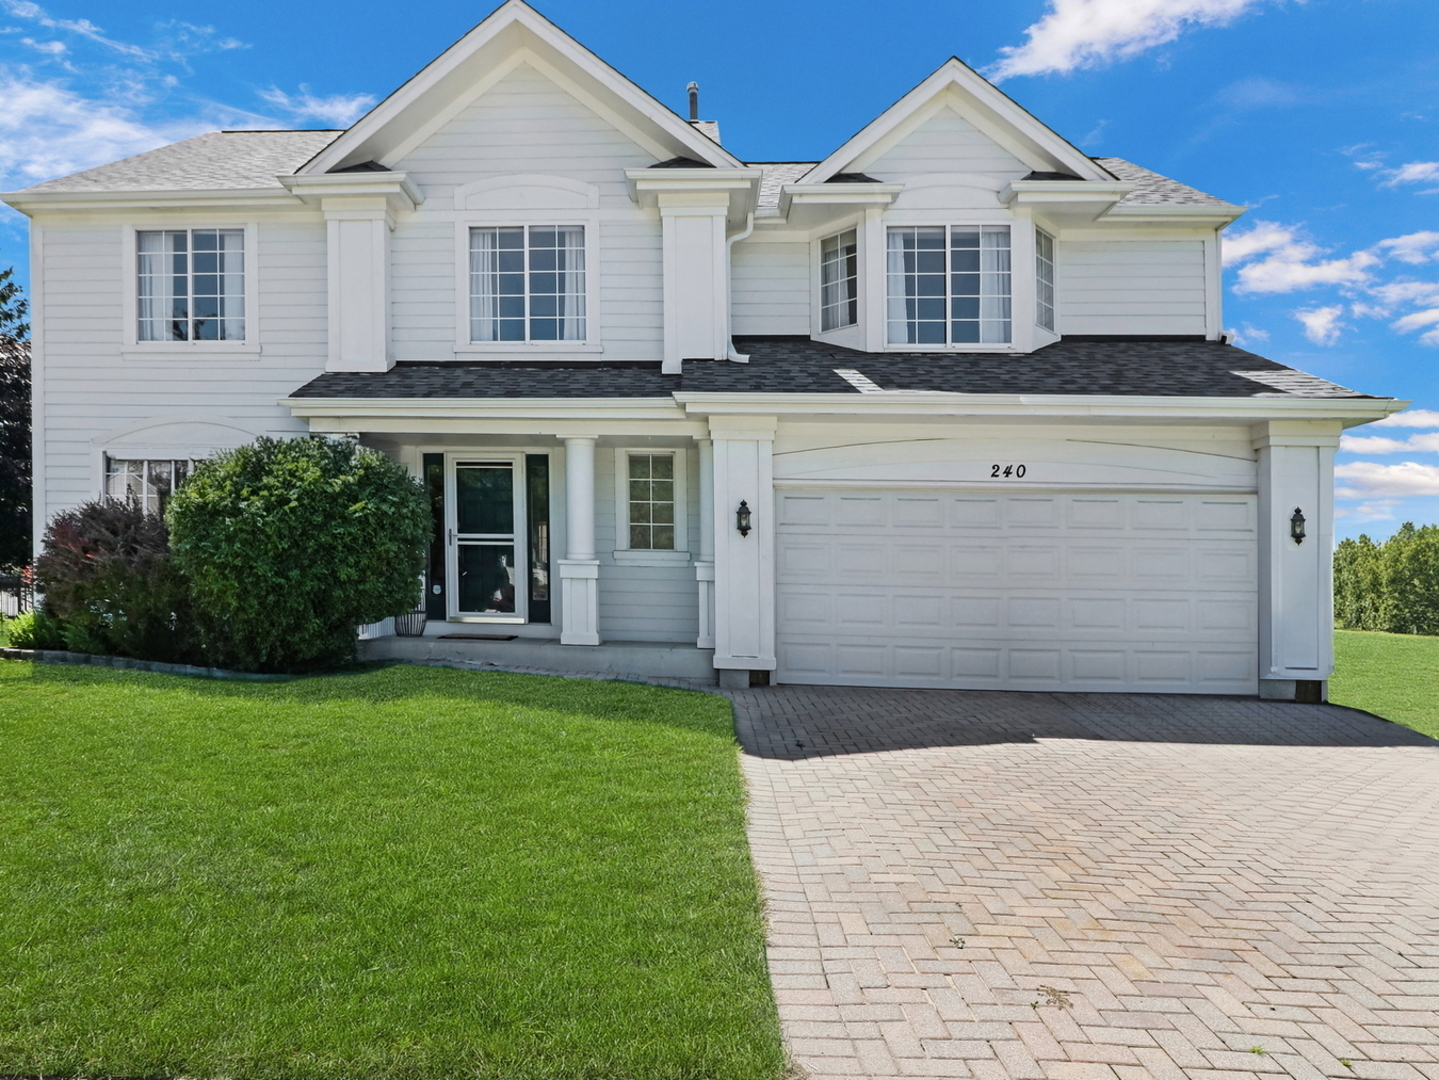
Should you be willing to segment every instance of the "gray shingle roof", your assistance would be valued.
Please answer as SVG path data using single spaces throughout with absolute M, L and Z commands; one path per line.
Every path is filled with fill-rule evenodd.
M 1139 205 L 1154 206 L 1177 205 L 1230 206 L 1225 201 L 1136 165 L 1124 159 L 1111 157 L 1092 159 L 1121 180 L 1134 183 L 1137 187 L 1121 201 L 1120 205 Z
M 814 168 L 817 162 L 780 162 L 778 163 L 753 163 L 762 170 L 762 174 L 757 205 L 757 211 L 774 210 L 778 208 L 783 185 L 794 183 Z
M 26 190 L 33 192 L 103 192 L 280 188 L 276 175 L 292 173 L 341 134 L 336 131 L 232 131 L 207 133 L 141 154 L 36 185 Z
M 855 382 L 885 391 L 933 391 L 978 394 L 1092 395 L 1243 398 L 1370 398 L 1227 344 L 1195 339 L 1066 339 L 1023 357 L 1001 354 L 870 354 L 791 336 L 737 337 L 736 349 L 751 356 L 748 364 L 711 361 L 687 361 L 682 375 L 663 375 L 658 363 L 620 365 L 528 362 L 494 363 L 400 363 L 387 373 L 325 373 L 294 392 L 296 398 L 480 398 L 665 397 L 675 392 L 860 394 Z M 857 372 L 862 378 L 845 377 L 838 371 Z

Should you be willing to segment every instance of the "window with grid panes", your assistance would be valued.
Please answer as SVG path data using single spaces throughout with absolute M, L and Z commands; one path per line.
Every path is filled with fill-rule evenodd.
M 246 330 L 244 229 L 192 229 L 188 230 L 146 230 L 137 232 L 137 304 L 139 341 L 244 341 Z
M 1036 322 L 1042 328 L 1053 332 L 1055 328 L 1055 274 L 1054 239 L 1042 230 L 1036 229 L 1035 237 L 1036 245 Z
M 851 229 L 821 241 L 820 271 L 821 275 L 821 330 L 828 331 L 857 324 L 857 283 L 858 277 L 857 230 Z
M 511 227 L 479 227 L 470 229 L 470 321 L 472 342 L 581 341 L 586 339 L 586 283 L 584 226 L 515 226 Z
M 664 453 L 631 453 L 627 455 L 629 548 L 633 550 L 675 550 L 675 455 Z
M 126 459 L 106 456 L 104 493 L 109 498 L 138 501 L 149 513 L 160 513 L 168 497 L 189 475 L 195 464 L 194 459 Z
M 943 345 L 970 343 L 1008 343 L 1012 340 L 1010 234 L 1009 226 L 889 227 L 887 245 L 887 338 L 890 344 Z

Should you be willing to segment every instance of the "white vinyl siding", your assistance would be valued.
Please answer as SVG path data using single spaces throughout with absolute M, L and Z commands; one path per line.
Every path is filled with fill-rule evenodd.
M 901 181 L 923 175 L 965 173 L 1005 179 L 1022 177 L 1031 169 L 949 108 L 942 108 L 874 161 L 861 164 L 858 170 L 883 181 Z
M 453 357 L 457 340 L 469 339 L 466 304 L 455 296 L 456 250 L 454 189 L 478 180 L 517 175 L 559 176 L 595 185 L 600 191 L 600 223 L 586 239 L 591 309 L 586 312 L 586 339 L 604 344 L 604 355 L 628 359 L 661 359 L 663 344 L 663 261 L 660 223 L 630 200 L 624 170 L 652 165 L 655 157 L 532 67 L 521 64 L 393 165 L 406 171 L 427 194 L 426 202 L 398 223 L 392 238 L 391 312 L 393 346 L 397 360 L 429 360 Z M 546 213 L 548 222 L 569 225 L 561 214 Z M 525 222 L 523 216 L 498 223 Z
M 1036 228 L 1035 235 L 1036 278 L 1036 324 L 1044 329 L 1054 333 L 1055 327 L 1055 278 L 1054 241 L 1050 234 Z
M 1010 237 L 1009 226 L 889 227 L 887 248 L 888 338 L 889 344 L 938 345 L 969 343 L 1006 343 L 1012 340 Z
M 1066 334 L 1205 334 L 1206 286 L 1203 241 L 1153 240 L 1113 241 L 1061 241 L 1057 246 L 1057 314 Z
M 821 241 L 820 250 L 821 328 L 825 332 L 857 324 L 858 319 L 858 257 L 857 230 L 851 229 Z
M 796 334 L 808 336 L 812 332 L 811 297 L 813 276 L 812 249 L 810 242 L 783 242 L 750 239 L 735 244 L 732 257 L 732 325 L 734 334 Z

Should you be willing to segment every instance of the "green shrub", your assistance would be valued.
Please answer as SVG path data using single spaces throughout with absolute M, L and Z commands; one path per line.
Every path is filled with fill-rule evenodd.
M 35 565 L 36 584 L 44 596 L 44 611 L 60 620 L 65 644 L 74 651 L 119 655 L 151 660 L 187 663 L 197 658 L 186 582 L 171 558 L 165 521 L 133 500 L 105 499 L 89 502 L 55 516 L 45 531 L 42 551 Z
M 1364 534 L 1356 540 L 1344 540 L 1337 546 L 1334 557 L 1335 624 L 1341 628 L 1412 634 L 1439 634 L 1439 525 L 1418 527 L 1406 522 L 1389 540 L 1377 544 Z
M 41 610 L 30 610 L 6 621 L 5 629 L 9 647 L 27 649 L 61 650 L 67 647 L 63 637 L 60 622 Z
M 431 527 L 429 508 L 421 486 L 382 454 L 344 439 L 300 438 L 289 440 L 263 439 L 203 462 L 170 500 L 167 516 L 176 561 L 189 578 L 197 624 L 210 662 L 250 671 L 303 671 L 335 665 L 354 656 L 357 626 L 409 611 L 415 606 Z

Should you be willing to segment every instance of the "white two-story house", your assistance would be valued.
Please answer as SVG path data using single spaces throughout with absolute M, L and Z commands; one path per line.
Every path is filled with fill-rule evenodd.
M 1089 158 L 956 59 L 949 61 L 822 162 L 744 163 L 722 145 L 716 125 L 673 113 L 518 0 L 511 0 L 346 131 L 220 131 L 3 196 L 32 219 L 36 521 L 105 492 L 157 500 L 198 458 L 263 434 L 348 433 L 402 461 L 429 489 L 436 527 L 425 585 L 426 636 L 369 640 L 370 655 L 479 658 L 531 666 L 815 684 L 1316 696 L 1331 670 L 1332 456 L 1342 429 L 1390 414 L 1403 404 L 1356 393 L 1233 347 L 1221 332 L 1220 233 L 1242 209 L 1118 158 Z

